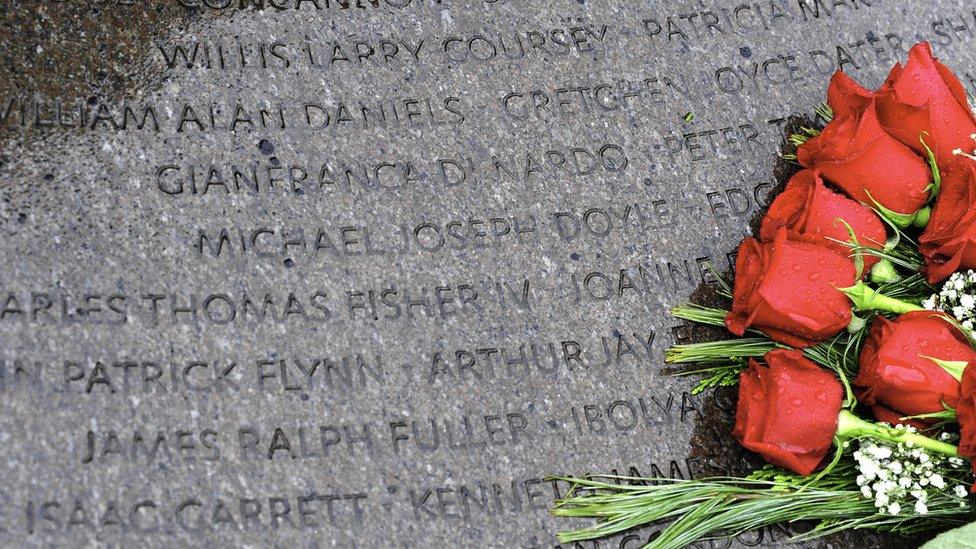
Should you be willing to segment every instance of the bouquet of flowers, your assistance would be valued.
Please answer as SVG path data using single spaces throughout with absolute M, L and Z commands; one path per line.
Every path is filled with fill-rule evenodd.
M 969 495 L 976 468 L 976 165 L 976 119 L 960 81 L 921 43 L 912 48 L 906 65 L 896 65 L 880 89 L 870 92 L 840 71 L 831 78 L 826 104 L 817 109 L 820 127 L 804 127 L 788 138 L 797 150 L 787 157 L 802 166 L 768 208 L 754 237 L 746 238 L 738 248 L 732 284 L 719 279 L 715 291 L 730 303 L 726 308 L 687 304 L 673 309 L 672 315 L 691 322 L 725 327 L 735 338 L 675 346 L 666 353 L 670 363 L 694 363 L 703 377 L 695 391 L 739 385 L 733 438 L 769 463 L 746 476 L 700 479 L 566 478 L 574 487 L 552 510 L 556 516 L 596 518 L 595 525 L 557 535 L 561 542 L 598 538 L 648 524 L 664 525 L 647 547 L 680 548 L 697 540 L 731 536 L 778 523 L 812 520 L 813 528 L 798 537 L 801 541 L 853 528 L 909 533 L 949 529 L 975 520 Z

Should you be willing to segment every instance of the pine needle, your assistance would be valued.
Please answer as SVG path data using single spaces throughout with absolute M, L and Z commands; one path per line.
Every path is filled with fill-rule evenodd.
M 724 326 L 725 321 L 728 311 L 723 309 L 704 306 L 693 303 L 687 303 L 672 308 L 670 312 L 672 316 L 701 324 L 717 326 Z
M 745 479 L 723 477 L 699 480 L 657 478 L 649 479 L 616 476 L 556 479 L 571 483 L 572 489 L 554 505 L 553 514 L 560 517 L 594 518 L 599 521 L 591 526 L 556 535 L 561 544 L 605 537 L 650 524 L 669 523 L 658 535 L 643 547 L 653 549 L 677 549 L 702 539 L 730 537 L 775 524 L 811 520 L 819 522 L 813 530 L 797 536 L 794 540 L 810 540 L 842 530 L 857 528 L 870 528 L 900 533 L 914 533 L 966 522 L 971 509 L 959 506 L 959 500 L 950 496 L 935 496 L 928 500 L 929 512 L 924 515 L 911 514 L 894 516 L 881 513 L 872 499 L 862 497 L 856 485 L 853 462 L 848 459 L 829 473 L 812 481 L 771 467 L 758 470 L 753 478 Z

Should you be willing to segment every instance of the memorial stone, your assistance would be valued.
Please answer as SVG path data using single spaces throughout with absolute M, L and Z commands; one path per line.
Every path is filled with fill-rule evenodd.
M 690 478 L 741 471 L 746 457 L 727 442 L 734 390 L 691 394 L 692 380 L 669 376 L 663 350 L 699 336 L 667 312 L 731 263 L 735 246 L 791 168 L 779 156 L 787 127 L 813 111 L 835 69 L 875 86 L 916 41 L 928 39 L 973 93 L 976 89 L 976 12 L 963 0 L 518 1 L 514 0 L 6 0 L 0 4 L 0 538 L 2 546 L 92 545 L 143 546 L 557 546 L 554 532 L 580 523 L 550 517 L 549 508 L 568 486 L 546 476 L 597 473 Z M 775 529 L 740 536 L 736 545 L 777 545 L 789 532 Z M 644 530 L 586 546 L 635 546 L 654 532 Z

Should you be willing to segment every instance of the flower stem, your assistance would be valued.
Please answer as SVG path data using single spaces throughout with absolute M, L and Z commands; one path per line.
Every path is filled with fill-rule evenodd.
M 915 311 L 924 310 L 921 306 L 883 295 L 876 290 L 869 287 L 860 280 L 853 286 L 845 288 L 840 288 L 852 301 L 856 309 L 860 311 L 873 310 L 885 311 L 900 314 Z
M 847 410 L 843 408 L 838 417 L 837 437 L 844 439 L 851 439 L 867 436 L 895 443 L 911 443 L 918 447 L 949 456 L 958 456 L 958 450 L 956 446 L 915 433 L 889 426 L 864 420 Z

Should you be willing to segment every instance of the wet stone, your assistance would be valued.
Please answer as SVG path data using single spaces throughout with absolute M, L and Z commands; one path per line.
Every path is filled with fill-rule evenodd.
M 671 320 L 666 311 L 712 280 L 707 264 L 730 269 L 733 250 L 792 168 L 777 158 L 786 128 L 823 100 L 829 75 L 839 68 L 874 86 L 913 42 L 926 38 L 975 93 L 974 16 L 968 3 L 877 0 L 718 2 L 447 1 L 75 0 L 42 3 L 12 0 L 0 7 L 0 546 L 57 545 L 555 546 L 554 532 L 578 523 L 551 519 L 547 510 L 567 487 L 547 475 L 598 472 L 687 478 L 742 471 L 756 462 L 729 438 L 735 393 L 690 395 L 690 380 L 666 376 L 665 348 L 711 334 Z M 735 544 L 774 546 L 789 533 L 774 529 L 742 536 Z M 635 546 L 654 532 L 645 529 L 598 546 Z M 844 539 L 835 543 L 892 546 L 896 540 Z

